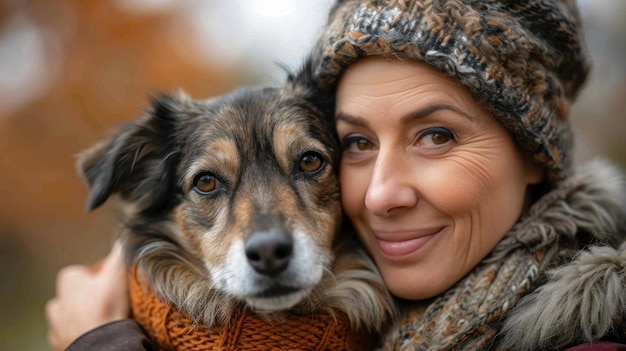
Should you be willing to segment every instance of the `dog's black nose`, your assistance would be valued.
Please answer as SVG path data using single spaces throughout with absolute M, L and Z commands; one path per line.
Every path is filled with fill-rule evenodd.
M 245 251 L 249 264 L 258 272 L 265 275 L 272 276 L 278 275 L 287 268 L 293 251 L 293 239 L 287 232 L 282 229 L 273 229 L 266 231 L 258 231 L 253 233 L 247 240 L 245 244 Z

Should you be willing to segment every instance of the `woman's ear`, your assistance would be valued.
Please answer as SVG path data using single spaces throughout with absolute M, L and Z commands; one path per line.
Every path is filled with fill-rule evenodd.
M 525 159 L 526 167 L 525 165 L 526 173 L 526 179 L 528 185 L 533 185 L 541 183 L 546 179 L 546 173 L 544 169 L 541 165 L 534 161 L 530 155 L 525 155 Z

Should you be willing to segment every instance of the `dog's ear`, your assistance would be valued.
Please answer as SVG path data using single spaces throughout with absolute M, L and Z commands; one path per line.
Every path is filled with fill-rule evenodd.
M 299 95 L 309 96 L 313 94 L 319 95 L 321 93 L 319 85 L 314 78 L 314 63 L 310 55 L 295 72 L 290 70 L 286 65 L 284 68 L 287 72 L 286 89 L 294 91 Z
M 315 75 L 316 63 L 313 56 L 309 55 L 300 67 L 295 72 L 287 70 L 288 75 L 285 86 L 286 91 L 294 94 L 294 95 L 303 97 L 310 102 L 320 111 L 325 122 L 330 123 L 334 126 L 334 104 L 335 106 L 334 92 L 328 87 L 322 85 Z
M 310 119 L 317 121 L 320 127 L 318 131 L 322 131 L 321 136 L 325 137 L 326 145 L 333 151 L 334 159 L 333 164 L 338 164 L 341 153 L 335 126 L 335 101 L 334 92 L 328 87 L 323 86 L 315 75 L 315 71 L 317 64 L 313 55 L 309 55 L 297 71 L 293 72 L 288 71 L 288 75 L 285 86 L 285 91 L 306 100 L 310 108 L 316 114 Z
M 167 199 L 166 194 L 173 188 L 176 163 L 180 147 L 177 142 L 176 134 L 180 119 L 185 117 L 184 108 L 185 98 L 182 94 L 178 97 L 162 95 L 151 98 L 151 108 L 145 118 L 125 125 L 109 139 L 80 154 L 77 165 L 89 188 L 89 195 L 86 208 L 91 211 L 103 204 L 112 194 L 117 193 L 123 198 L 134 202 L 142 211 L 163 208 Z

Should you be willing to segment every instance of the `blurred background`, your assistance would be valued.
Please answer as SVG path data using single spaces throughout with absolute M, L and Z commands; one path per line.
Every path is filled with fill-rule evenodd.
M 86 188 L 75 171 L 75 155 L 106 136 L 122 123 L 138 118 L 146 106 L 146 97 L 155 92 L 182 88 L 195 98 L 204 98 L 228 92 L 241 85 L 280 84 L 286 76 L 280 66 L 297 67 L 323 25 L 331 0 L 56 0 L 0 0 L 0 350 L 47 350 L 44 303 L 54 295 L 55 273 L 63 266 L 75 263 L 93 263 L 108 252 L 116 228 L 114 207 L 109 204 L 87 215 L 84 209 Z M 604 156 L 626 167 L 626 124 L 623 117 L 626 110 L 626 23 L 626 2 L 614 0 L 579 0 L 588 44 L 594 63 L 592 76 L 574 109 L 578 161 Z

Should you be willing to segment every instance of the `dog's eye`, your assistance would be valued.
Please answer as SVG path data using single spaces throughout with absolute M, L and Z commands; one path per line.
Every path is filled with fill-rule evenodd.
M 301 158 L 299 164 L 299 170 L 302 172 L 310 173 L 318 171 L 324 165 L 324 161 L 323 156 L 316 152 L 306 152 Z
M 216 177 L 212 174 L 208 172 L 204 172 L 197 175 L 194 179 L 194 186 L 195 190 L 201 194 L 208 194 L 212 192 L 218 188 L 219 182 Z

